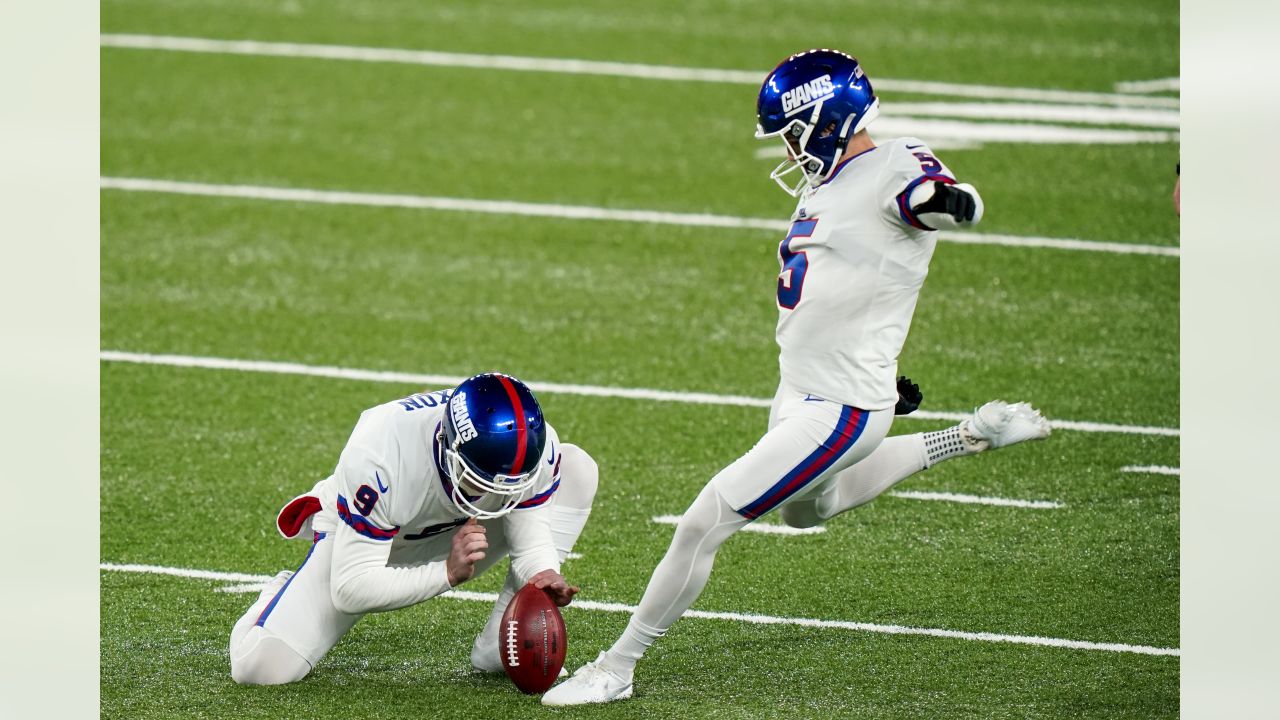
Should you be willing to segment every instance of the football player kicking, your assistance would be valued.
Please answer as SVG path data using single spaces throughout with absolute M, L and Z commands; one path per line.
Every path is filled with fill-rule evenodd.
M 992 401 L 949 430 L 886 438 L 899 397 L 895 384 L 897 363 L 936 242 L 936 230 L 972 226 L 982 218 L 983 202 L 972 185 L 961 184 L 921 139 L 900 138 L 875 146 L 865 127 L 878 115 L 878 100 L 856 58 L 833 50 L 810 50 L 790 57 L 766 77 L 758 97 L 758 138 L 782 138 L 788 157 L 770 176 L 799 201 L 779 254 L 777 341 L 780 346 L 780 384 L 771 408 L 767 432 L 748 453 L 718 473 L 687 508 L 622 637 L 609 649 L 542 697 L 546 705 L 567 705 L 606 702 L 631 696 L 633 669 L 647 648 L 689 608 L 707 583 L 718 547 L 742 527 L 777 508 L 787 525 L 808 528 L 869 501 L 907 477 L 944 460 L 1048 436 L 1049 424 L 1031 406 Z
M 279 572 L 235 625 L 230 638 L 231 674 L 236 683 L 262 685 L 289 683 L 303 678 L 365 613 L 393 610 L 421 602 L 461 584 L 508 554 L 512 559 L 503 589 L 471 652 L 471 665 L 482 671 L 503 672 L 497 640 L 501 616 L 516 591 L 529 581 L 546 590 L 560 607 L 569 604 L 578 588 L 566 584 L 559 567 L 574 545 L 588 517 L 598 482 L 597 465 L 581 448 L 560 442 L 530 390 L 517 379 L 501 374 L 479 374 L 450 391 L 425 392 L 363 411 L 332 475 L 283 507 L 276 524 L 286 539 L 311 534 L 312 546 L 299 570 Z

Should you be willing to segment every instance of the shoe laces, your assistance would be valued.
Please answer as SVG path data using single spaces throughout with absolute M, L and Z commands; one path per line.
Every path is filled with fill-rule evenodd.
M 616 674 L 605 668 L 597 662 L 592 662 L 585 665 L 573 674 L 575 679 L 593 687 L 606 687 L 611 684 L 625 685 L 626 681 Z

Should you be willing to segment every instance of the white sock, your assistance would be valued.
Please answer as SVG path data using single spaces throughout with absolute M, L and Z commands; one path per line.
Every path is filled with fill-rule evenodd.
M 631 681 L 636 664 L 651 645 L 660 637 L 665 634 L 665 630 L 651 627 L 639 622 L 634 615 L 621 635 L 600 661 L 601 666 L 627 681 Z
M 960 424 L 940 431 L 930 432 L 922 434 L 927 455 L 926 468 L 943 461 L 954 457 L 972 454 L 983 448 L 964 436 Z

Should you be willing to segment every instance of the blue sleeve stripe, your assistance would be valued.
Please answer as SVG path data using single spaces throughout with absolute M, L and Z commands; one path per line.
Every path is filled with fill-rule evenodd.
M 394 538 L 399 531 L 398 526 L 388 530 L 383 529 L 369 522 L 366 518 L 354 515 L 350 512 L 346 498 L 338 494 L 337 503 L 337 511 L 340 518 L 348 525 L 358 533 L 366 537 L 381 541 L 388 541 Z
M 956 184 L 954 179 L 944 175 L 923 175 L 911 181 L 903 191 L 896 198 L 900 216 L 903 222 L 918 229 L 929 231 L 936 230 L 921 222 L 910 205 L 910 195 L 914 190 L 925 182 L 934 181 L 949 184 Z
M 515 509 L 525 509 L 539 506 L 548 501 L 558 488 L 560 481 L 558 476 L 550 487 L 541 493 L 517 505 Z

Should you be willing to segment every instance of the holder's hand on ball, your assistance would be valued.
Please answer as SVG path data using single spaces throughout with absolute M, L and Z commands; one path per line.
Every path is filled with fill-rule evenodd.
M 580 590 L 578 586 L 570 586 L 562 575 L 549 568 L 534 575 L 529 582 L 549 595 L 557 606 L 562 607 L 569 605 L 573 597 Z

